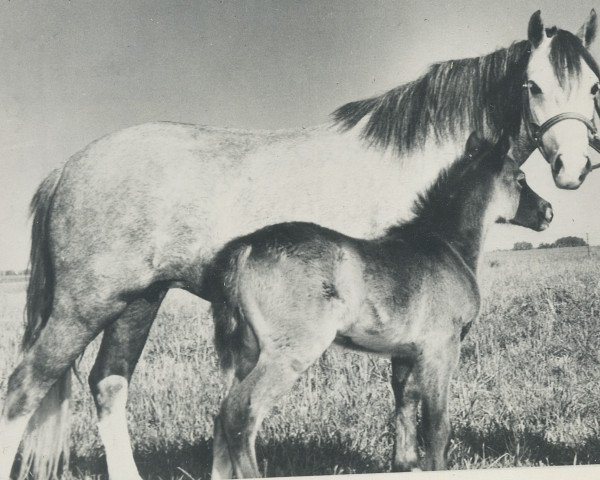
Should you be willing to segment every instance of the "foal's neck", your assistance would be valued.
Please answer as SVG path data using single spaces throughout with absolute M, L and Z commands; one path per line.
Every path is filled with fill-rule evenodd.
M 390 230 L 389 234 L 394 235 L 395 230 L 400 235 L 413 238 L 417 242 L 422 243 L 431 242 L 434 238 L 449 244 L 455 252 L 459 254 L 469 268 L 476 273 L 482 247 L 486 232 L 490 222 L 487 218 L 491 201 L 491 193 L 492 181 L 488 182 L 479 180 L 474 187 L 466 184 L 453 195 L 446 197 L 444 201 L 433 201 L 429 204 L 426 198 L 424 204 L 418 212 L 416 217 L 405 225 Z
M 447 231 L 438 233 L 441 239 L 453 247 L 462 258 L 467 266 L 475 273 L 477 273 L 480 256 L 487 228 L 485 219 L 488 208 L 480 206 L 472 205 L 474 206 L 465 206 L 468 211 L 469 215 L 464 217 L 454 228 Z

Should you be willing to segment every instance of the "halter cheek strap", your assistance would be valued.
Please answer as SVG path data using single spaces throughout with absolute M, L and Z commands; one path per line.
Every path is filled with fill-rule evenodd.
M 524 125 L 529 136 L 539 150 L 543 157 L 548 161 L 545 156 L 543 150 L 543 136 L 551 127 L 564 120 L 576 120 L 582 122 L 587 128 L 589 134 L 588 137 L 589 145 L 595 150 L 600 153 L 600 136 L 596 127 L 593 121 L 578 113 L 574 112 L 566 112 L 558 114 L 545 121 L 542 125 L 538 125 L 534 120 L 530 107 L 530 86 L 526 81 L 523 85 L 523 107 L 522 111 Z M 600 109 L 595 101 L 595 111 L 600 117 Z M 591 169 L 600 168 L 600 163 L 591 167 Z

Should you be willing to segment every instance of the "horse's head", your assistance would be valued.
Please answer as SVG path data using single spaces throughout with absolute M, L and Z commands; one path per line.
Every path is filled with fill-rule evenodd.
M 551 167 L 555 183 L 559 188 L 570 189 L 577 189 L 591 170 L 591 162 L 588 154 L 589 134 L 588 130 L 593 131 L 594 102 L 598 92 L 600 71 L 587 49 L 594 39 L 597 31 L 597 14 L 592 10 L 590 16 L 576 35 L 556 28 L 545 29 L 539 11 L 533 14 L 529 22 L 528 33 L 531 50 L 523 87 L 525 128 Z
M 494 146 L 484 140 L 480 140 L 476 134 L 471 134 L 467 143 L 466 150 L 468 155 L 475 158 L 480 157 L 481 166 L 485 171 L 493 174 L 492 183 L 489 189 L 490 199 L 490 206 L 487 213 L 489 220 L 498 223 L 510 223 L 539 231 L 546 230 L 553 217 L 552 205 L 535 193 L 527 184 L 524 173 L 520 169 L 518 163 L 508 155 L 510 144 L 508 136 L 504 135 Z

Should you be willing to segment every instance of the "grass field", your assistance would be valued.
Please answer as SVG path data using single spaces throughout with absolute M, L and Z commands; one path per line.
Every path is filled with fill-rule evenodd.
M 482 314 L 465 341 L 458 373 L 452 385 L 451 404 L 452 437 L 449 456 L 452 469 L 600 463 L 600 322 L 600 249 L 593 249 L 590 257 L 585 247 L 515 252 L 494 252 L 486 255 L 481 274 L 484 299 Z M 331 348 L 266 419 L 256 444 L 262 472 L 270 476 L 378 472 L 389 471 L 393 438 L 392 412 L 393 400 L 389 383 L 390 369 L 388 360 Z M 163 305 L 135 375 L 129 403 L 129 418 L 137 463 L 145 479 L 172 479 L 209 478 L 213 419 L 223 391 L 212 345 L 212 327 L 206 304 L 185 293 L 172 291 Z M 96 432 L 94 407 L 85 381 L 97 348 L 97 342 L 87 352 L 80 366 L 84 385 L 75 384 L 72 478 L 105 478 L 104 457 Z M 3 399 L 7 376 L 17 361 L 24 300 L 25 282 L 0 283 L 0 386 Z

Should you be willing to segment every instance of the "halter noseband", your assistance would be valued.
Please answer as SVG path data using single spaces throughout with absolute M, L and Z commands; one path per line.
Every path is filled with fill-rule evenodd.
M 596 127 L 593 121 L 578 113 L 574 112 L 567 112 L 558 114 L 548 119 L 540 126 L 534 121 L 530 106 L 530 84 L 526 81 L 522 87 L 523 111 L 522 109 L 523 122 L 528 135 L 543 156 L 547 161 L 542 148 L 543 143 L 542 140 L 543 135 L 553 126 L 562 121 L 570 119 L 580 121 L 587 127 L 589 135 L 588 137 L 589 145 L 595 150 L 600 153 L 600 136 Z M 600 109 L 595 102 L 595 110 L 600 116 Z M 600 168 L 600 163 L 591 167 L 592 170 Z

